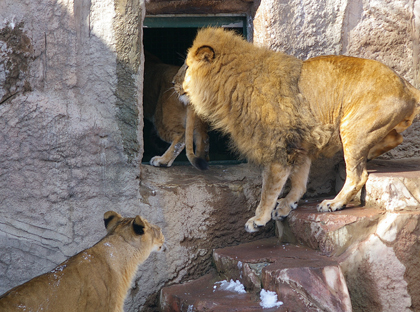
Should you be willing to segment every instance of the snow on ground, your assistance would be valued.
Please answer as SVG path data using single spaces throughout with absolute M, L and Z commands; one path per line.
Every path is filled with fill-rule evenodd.
M 240 293 L 246 293 L 244 286 L 239 282 L 241 281 L 233 281 L 231 278 L 230 282 L 226 281 L 226 280 L 214 283 L 216 284 L 220 284 L 218 290 L 223 290 Z M 214 291 L 215 291 L 217 286 L 215 284 L 213 292 Z
M 215 285 L 213 287 L 213 292 L 217 290 L 222 290 L 234 292 L 241 294 L 246 293 L 245 289 L 243 285 L 240 281 L 233 281 L 232 278 L 229 282 L 225 280 L 223 281 L 215 282 Z M 269 308 L 278 307 L 284 304 L 280 301 L 279 301 L 275 292 L 262 289 L 260 293 L 260 306 L 264 308 Z M 217 284 L 221 284 L 218 288 Z
M 267 291 L 263 289 L 262 289 L 260 293 L 260 298 L 261 300 L 260 305 L 264 308 L 269 308 L 278 307 L 284 304 L 282 303 L 284 302 L 278 301 L 277 295 L 275 292 L 271 291 Z

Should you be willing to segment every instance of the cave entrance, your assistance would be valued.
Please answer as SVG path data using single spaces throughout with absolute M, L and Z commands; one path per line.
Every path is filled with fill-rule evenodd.
M 204 27 L 213 26 L 222 27 L 233 30 L 247 38 L 247 32 L 246 15 L 210 15 L 200 16 L 178 15 L 155 15 L 153 16 L 146 16 L 143 25 L 143 38 L 144 50 L 156 56 L 164 63 L 179 66 L 183 64 L 188 49 L 192 44 L 198 29 Z M 210 165 L 215 164 L 233 164 L 238 163 L 237 156 L 230 151 L 228 145 L 228 138 L 217 131 L 209 130 L 210 149 L 209 153 L 210 157 Z M 144 146 L 143 163 L 148 163 L 153 156 L 162 155 L 169 146 L 169 143 L 162 141 L 158 136 L 152 124 L 149 120 L 145 119 L 143 132 Z M 175 160 L 174 165 L 183 165 L 188 163 L 184 150 Z

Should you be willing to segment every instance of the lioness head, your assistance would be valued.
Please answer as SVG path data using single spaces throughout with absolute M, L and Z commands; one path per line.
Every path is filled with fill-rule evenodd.
M 145 219 L 139 216 L 132 218 L 124 218 L 119 214 L 113 211 L 109 211 L 104 214 L 104 222 L 108 233 L 107 236 L 118 235 L 126 242 L 135 248 L 144 251 L 149 251 L 149 252 L 161 250 L 165 240 L 161 230 L 158 226 L 151 224 Z

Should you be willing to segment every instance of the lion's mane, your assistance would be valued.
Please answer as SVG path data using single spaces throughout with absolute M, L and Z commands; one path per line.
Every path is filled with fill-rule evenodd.
M 210 122 L 213 126 L 230 135 L 237 151 L 251 162 L 262 164 L 275 161 L 284 164 L 291 164 L 298 160 L 300 153 L 315 154 L 330 138 L 331 132 L 316 124 L 305 100 L 299 92 L 298 83 L 302 66 L 302 61 L 292 56 L 255 46 L 233 32 L 217 28 L 207 28 L 199 31 L 193 44 L 189 51 L 186 62 L 188 69 L 184 88 L 199 115 Z

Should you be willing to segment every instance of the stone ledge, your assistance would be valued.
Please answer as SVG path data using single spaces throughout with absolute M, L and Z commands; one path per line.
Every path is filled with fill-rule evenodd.
M 368 169 L 369 177 L 361 197 L 364 201 L 366 205 L 374 205 L 382 208 L 388 211 L 413 210 L 420 210 L 420 158 L 415 159 L 393 160 L 375 160 L 368 164 Z
M 375 206 L 384 210 L 390 211 L 411 210 L 416 210 L 420 209 L 420 158 L 409 158 L 411 159 L 388 160 L 382 160 L 376 159 L 368 163 L 367 167 L 369 176 L 364 188 L 355 196 L 355 201 L 360 201 L 367 206 Z M 336 192 L 339 192 L 343 185 L 346 176 L 344 162 L 340 163 L 336 179 Z
M 291 243 L 298 243 L 320 251 L 324 254 L 337 256 L 343 253 L 348 247 L 357 242 L 363 241 L 370 235 L 376 231 L 376 227 L 379 221 L 384 216 L 384 211 L 373 207 L 361 207 L 354 204 L 350 204 L 344 209 L 340 211 L 325 213 L 317 212 L 316 205 L 323 200 L 314 200 L 309 203 L 303 203 L 299 205 L 297 209 L 291 212 L 286 221 L 277 223 L 280 234 L 280 241 Z

